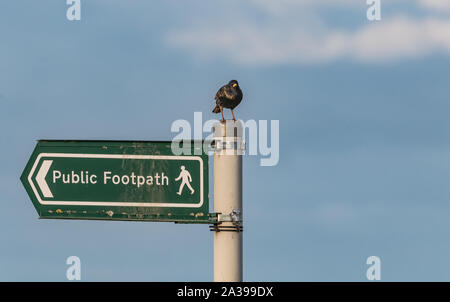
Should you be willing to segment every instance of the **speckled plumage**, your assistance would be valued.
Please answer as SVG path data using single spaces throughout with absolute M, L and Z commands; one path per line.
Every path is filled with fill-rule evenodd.
M 215 98 L 216 102 L 215 108 L 213 109 L 213 113 L 219 113 L 222 109 L 219 107 L 227 108 L 232 110 L 239 105 L 243 98 L 243 94 L 241 90 L 237 81 L 232 79 L 229 83 L 221 87 L 216 94 Z M 233 116 L 234 119 L 234 113 Z

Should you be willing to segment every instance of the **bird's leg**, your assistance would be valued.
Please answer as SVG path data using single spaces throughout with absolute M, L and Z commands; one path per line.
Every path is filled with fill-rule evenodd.
M 221 106 L 219 106 L 222 117 L 222 120 L 220 121 L 224 122 L 225 121 L 223 113 L 223 107 Z
M 231 109 L 231 112 L 233 117 L 233 121 L 236 121 L 233 111 L 233 109 Z

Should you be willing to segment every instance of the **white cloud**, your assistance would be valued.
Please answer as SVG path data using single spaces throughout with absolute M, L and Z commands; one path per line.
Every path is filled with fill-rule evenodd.
M 292 8 L 321 7 L 341 7 L 345 6 L 350 7 L 350 6 L 357 7 L 366 7 L 367 0 L 276 0 L 278 1 L 270 0 L 250 0 L 253 4 L 264 8 L 270 12 L 280 12 L 294 9 Z M 424 7 L 436 9 L 450 9 L 450 0 L 380 0 L 383 7 L 393 4 L 410 4 L 415 2 Z
M 173 32 L 169 38 L 169 43 L 173 46 L 185 49 L 200 57 L 209 56 L 220 56 L 236 63 L 251 65 L 264 65 L 290 63 L 308 63 L 334 60 L 344 58 L 367 62 L 376 62 L 417 57 L 437 52 L 450 53 L 450 20 L 427 19 L 418 21 L 405 17 L 397 17 L 393 19 L 367 25 L 354 31 L 348 31 L 328 29 L 309 31 L 303 28 L 288 28 L 278 25 L 257 26 L 252 24 L 238 25 L 231 28 L 192 28 Z
M 416 58 L 431 54 L 440 53 L 450 54 L 450 19 L 444 19 L 431 16 L 420 19 L 400 15 L 384 18 L 378 22 L 365 22 L 357 28 L 337 28 L 327 25 L 323 17 L 314 6 L 337 5 L 336 2 L 323 0 L 282 0 L 278 1 L 260 0 L 253 0 L 247 9 L 261 9 L 267 13 L 267 17 L 260 19 L 249 17 L 244 12 L 236 15 L 236 7 L 232 7 L 229 12 L 220 12 L 215 22 L 196 20 L 196 26 L 183 28 L 170 32 L 167 38 L 168 44 L 176 48 L 182 49 L 200 58 L 224 58 L 235 63 L 246 65 L 264 65 L 302 63 L 317 63 L 343 59 L 372 63 L 396 60 Z M 338 5 L 361 5 L 361 0 L 344 0 Z M 365 15 L 365 1 L 362 0 L 362 11 Z M 423 6 L 429 0 L 418 0 Z M 434 3 L 439 3 L 439 0 L 433 0 Z M 405 0 L 395 0 L 399 3 Z M 450 0 L 444 2 L 450 4 Z M 222 20 L 232 20 L 227 22 Z
M 418 0 L 419 4 L 425 7 L 430 9 L 441 10 L 450 10 L 450 0 Z
M 439 20 L 433 19 L 415 20 L 405 17 L 398 17 L 391 20 L 368 26 L 354 33 L 346 34 L 346 45 L 349 45 L 343 52 L 354 56 L 360 60 L 367 61 L 380 61 L 407 58 L 412 58 L 438 52 L 443 52 L 450 53 L 450 20 Z

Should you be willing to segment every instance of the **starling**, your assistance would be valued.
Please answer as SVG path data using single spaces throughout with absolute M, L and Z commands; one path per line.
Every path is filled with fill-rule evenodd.
M 216 94 L 215 98 L 216 102 L 216 105 L 212 112 L 215 113 L 221 113 L 222 117 L 222 122 L 225 121 L 223 113 L 223 108 L 230 108 L 234 121 L 236 121 L 233 111 L 234 108 L 241 102 L 243 95 L 238 83 L 236 80 L 231 80 L 229 83 L 221 87 Z

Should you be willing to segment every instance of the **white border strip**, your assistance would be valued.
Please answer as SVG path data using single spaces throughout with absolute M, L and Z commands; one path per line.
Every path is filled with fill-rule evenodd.
M 43 205 L 66 205 L 89 206 L 115 206 L 138 207 L 176 207 L 198 208 L 202 206 L 204 201 L 203 174 L 203 159 L 198 156 L 182 156 L 148 155 L 138 155 L 116 154 L 87 154 L 65 153 L 41 153 L 37 157 L 29 174 L 28 179 L 30 185 L 39 203 Z M 39 162 L 42 157 L 65 158 L 91 158 L 124 159 L 144 159 L 167 160 L 197 160 L 200 164 L 200 202 L 195 204 L 189 203 L 164 203 L 142 202 L 109 202 L 87 201 L 46 201 L 42 200 L 32 181 L 32 176 Z

